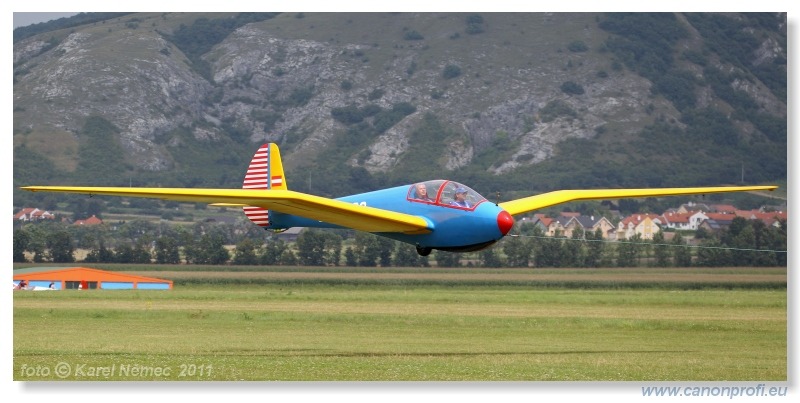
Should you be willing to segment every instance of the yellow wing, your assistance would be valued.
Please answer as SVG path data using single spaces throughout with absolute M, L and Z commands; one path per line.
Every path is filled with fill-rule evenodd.
M 21 187 L 30 191 L 41 191 L 151 198 L 191 202 L 202 202 L 223 205 L 254 206 L 326 222 L 349 228 L 370 232 L 400 232 L 410 234 L 421 234 L 428 233 L 433 229 L 423 217 L 369 207 L 288 190 L 223 189 L 167 188 L 84 187 L 40 186 Z
M 508 211 L 511 215 L 515 215 L 571 201 L 602 199 L 613 199 L 647 197 L 672 196 L 676 195 L 717 193 L 762 190 L 775 190 L 778 186 L 741 186 L 739 187 L 713 187 L 679 188 L 630 189 L 604 189 L 582 190 L 560 190 L 506 202 L 499 203 L 500 207 Z

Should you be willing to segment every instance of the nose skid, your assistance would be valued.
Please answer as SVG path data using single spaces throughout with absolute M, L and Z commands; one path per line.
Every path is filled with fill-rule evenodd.
M 514 224 L 514 218 L 506 211 L 504 210 L 497 214 L 497 222 L 498 228 L 503 236 L 504 236 L 510 231 Z

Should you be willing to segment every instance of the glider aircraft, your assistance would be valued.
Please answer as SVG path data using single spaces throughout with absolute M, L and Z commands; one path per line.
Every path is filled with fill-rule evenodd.
M 241 189 L 89 187 L 59 186 L 25 186 L 24 190 L 151 198 L 179 201 L 209 203 L 215 206 L 242 207 L 245 215 L 255 224 L 269 230 L 280 231 L 293 227 L 348 228 L 372 233 L 414 245 L 419 255 L 426 256 L 434 249 L 453 252 L 477 251 L 489 247 L 508 234 L 515 222 L 513 217 L 531 211 L 571 201 L 683 195 L 764 190 L 774 190 L 778 186 L 752 186 L 634 189 L 560 190 L 500 203 L 491 202 L 469 187 L 454 181 L 439 179 L 332 199 L 289 190 L 277 144 L 268 143 L 261 146 L 250 163 Z

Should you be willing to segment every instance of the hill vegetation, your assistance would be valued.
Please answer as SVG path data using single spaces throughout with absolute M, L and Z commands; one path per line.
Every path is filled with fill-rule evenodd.
M 714 13 L 506 14 L 409 14 L 139 13 L 87 13 L 15 31 L 14 185 L 55 183 L 169 186 L 240 186 L 245 165 L 260 142 L 275 141 L 281 145 L 292 188 L 331 197 L 442 176 L 470 184 L 484 194 L 545 191 L 559 188 L 673 186 L 772 182 L 786 179 L 786 14 L 767 13 L 719 14 Z M 77 48 L 93 56 L 72 74 L 53 81 L 57 70 L 74 71 L 69 55 Z M 115 41 L 123 52 L 150 62 L 122 64 L 106 41 Z M 14 192 L 17 207 L 53 197 Z M 37 145 L 68 138 L 70 143 L 45 153 Z M 117 76 L 103 76 L 108 69 L 118 70 Z
M 13 42 L 16 43 L 20 41 L 33 36 L 58 30 L 78 27 L 86 24 L 90 24 L 124 16 L 132 13 L 110 12 L 94 12 L 90 13 L 80 13 L 74 16 L 62 18 L 46 22 L 15 28 L 13 31 Z

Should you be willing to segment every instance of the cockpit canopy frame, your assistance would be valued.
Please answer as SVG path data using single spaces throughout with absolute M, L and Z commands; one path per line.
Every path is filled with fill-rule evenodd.
M 487 199 L 469 187 L 458 182 L 447 180 L 432 180 L 416 183 L 410 186 L 407 195 L 407 199 L 412 202 L 431 204 L 452 208 L 468 210 L 474 210 L 478 205 Z

